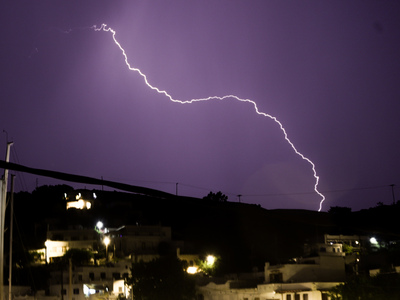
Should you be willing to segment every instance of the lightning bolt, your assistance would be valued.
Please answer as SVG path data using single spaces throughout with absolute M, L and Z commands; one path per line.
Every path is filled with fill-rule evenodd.
M 169 100 L 176 103 L 185 104 L 189 104 L 202 101 L 218 100 L 233 99 L 237 100 L 241 102 L 245 102 L 249 103 L 253 106 L 256 113 L 265 117 L 269 118 L 278 124 L 279 128 L 283 133 L 285 139 L 297 155 L 298 155 L 304 160 L 308 162 L 311 166 L 313 173 L 315 179 L 314 190 L 321 198 L 318 211 L 321 211 L 323 202 L 325 201 L 325 196 L 318 190 L 319 178 L 316 171 L 315 164 L 308 158 L 298 151 L 296 147 L 288 137 L 288 135 L 282 123 L 275 117 L 259 110 L 256 102 L 250 99 L 243 99 L 238 97 L 234 95 L 216 96 L 212 96 L 204 98 L 199 98 L 187 100 L 181 100 L 175 99 L 166 91 L 158 88 L 150 84 L 148 80 L 146 75 L 139 69 L 131 66 L 128 60 L 128 57 L 124 49 L 121 45 L 116 38 L 116 31 L 109 27 L 105 24 L 102 24 L 99 28 L 95 25 L 90 27 L 96 31 L 101 31 L 110 32 L 115 43 L 121 51 L 125 61 L 125 63 L 130 70 L 138 73 L 144 80 L 144 81 L 149 88 L 156 91 L 157 93 L 165 95 Z

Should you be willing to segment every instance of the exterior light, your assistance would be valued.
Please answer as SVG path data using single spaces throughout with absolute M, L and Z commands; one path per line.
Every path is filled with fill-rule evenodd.
M 196 274 L 198 271 L 198 267 L 194 266 L 191 266 L 187 268 L 187 273 L 192 274 Z
M 108 261 L 108 246 L 110 243 L 110 239 L 107 235 L 105 238 L 104 236 L 103 242 L 106 246 L 106 261 Z
M 378 242 L 375 237 L 371 237 L 370 239 L 370 243 L 376 245 L 378 244 Z
M 98 221 L 96 225 L 97 228 L 101 230 L 103 228 L 104 224 L 100 221 Z
M 81 198 L 77 203 L 76 207 L 79 209 L 83 209 L 85 203 Z
M 216 259 L 215 256 L 211 255 L 208 255 L 206 259 L 207 265 L 209 266 L 213 266 L 215 262 Z

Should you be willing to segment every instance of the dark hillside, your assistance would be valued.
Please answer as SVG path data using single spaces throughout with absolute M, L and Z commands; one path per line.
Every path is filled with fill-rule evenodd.
M 170 195 L 168 198 L 162 198 L 123 192 L 101 191 L 89 191 L 96 193 L 97 197 L 91 210 L 82 211 L 73 209 L 66 211 L 63 193 L 72 190 L 67 186 L 41 188 L 31 194 L 21 193 L 16 195 L 15 210 L 23 236 L 27 237 L 25 243 L 27 247 L 44 247 L 46 228 L 66 228 L 72 225 L 80 225 L 87 228 L 93 227 L 99 219 L 108 227 L 118 227 L 122 225 L 154 225 L 171 226 L 173 239 L 185 241 L 185 251 L 199 254 L 214 253 L 221 257 L 223 271 L 250 271 L 255 265 L 261 270 L 267 261 L 273 263 L 283 263 L 295 257 L 303 255 L 304 243 L 323 242 L 323 234 L 357 234 L 368 235 L 376 233 L 391 239 L 399 239 L 400 226 L 396 226 L 399 209 L 398 205 L 377 207 L 372 209 L 354 212 L 346 208 L 331 209 L 330 213 L 304 210 L 268 210 L 256 205 L 242 203 L 217 201 Z
M 273 263 L 284 262 L 291 258 L 302 255 L 304 242 L 322 241 L 323 233 L 333 230 L 334 226 L 327 213 L 298 210 L 266 210 L 257 205 L 231 202 L 220 202 L 194 198 L 182 197 L 174 197 L 170 199 L 163 199 L 123 193 L 107 192 L 98 192 L 101 203 L 98 207 L 93 209 L 98 218 L 107 219 L 111 227 L 123 224 L 147 224 L 152 225 L 159 224 L 172 227 L 173 238 L 183 240 L 198 252 L 214 252 L 219 253 L 227 265 L 242 270 L 249 270 L 254 266 L 262 268 L 267 260 Z

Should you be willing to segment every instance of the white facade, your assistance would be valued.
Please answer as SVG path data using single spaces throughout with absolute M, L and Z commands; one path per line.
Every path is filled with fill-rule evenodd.
M 171 227 L 155 226 L 124 226 L 117 231 L 110 231 L 110 235 L 111 242 L 110 246 L 115 247 L 116 251 L 121 254 L 119 255 L 126 256 L 134 253 L 135 255 L 140 254 L 153 254 L 157 253 L 158 248 L 161 242 L 171 242 Z
M 310 300 L 329 300 L 329 290 L 345 281 L 345 262 L 341 244 L 330 244 L 319 244 L 307 248 L 311 252 L 317 248 L 318 256 L 296 259 L 296 263 L 291 264 L 271 265 L 267 262 L 264 269 L 264 284 L 254 285 L 254 288 L 240 288 L 241 281 L 228 281 L 223 284 L 217 284 L 212 282 L 197 288 L 198 299 L 207 300 Z
M 123 278 L 129 275 L 130 272 L 131 260 L 122 260 L 112 266 L 86 266 L 70 268 L 70 270 L 67 270 L 52 272 L 50 284 L 50 296 L 60 299 L 62 294 L 64 299 L 65 300 L 83 300 L 92 299 L 117 298 L 119 294 L 128 295 L 128 289 L 124 284 Z
M 311 258 L 306 261 L 302 261 L 302 263 L 280 265 L 272 266 L 267 262 L 265 266 L 265 283 L 277 283 L 304 282 L 311 281 L 309 282 L 320 281 L 345 281 L 345 262 L 343 257 L 331 256 L 320 256 Z
M 369 237 L 367 236 L 353 235 L 333 235 L 325 234 L 324 236 L 325 244 L 345 244 L 350 246 L 353 247 L 353 251 L 357 252 L 361 250 L 361 248 L 366 246 L 369 242 Z
M 97 242 L 93 240 L 89 241 L 59 241 L 47 240 L 45 243 L 46 248 L 45 253 L 46 251 L 46 260 L 49 264 L 55 258 L 64 256 L 69 249 L 83 249 L 91 251 L 95 250 L 94 249 L 95 245 Z
M 329 290 L 334 287 L 340 284 L 342 282 L 313 282 L 291 283 L 269 284 L 264 284 L 258 285 L 254 288 L 247 288 L 239 289 L 230 287 L 232 283 L 228 281 L 224 284 L 209 283 L 208 285 L 198 288 L 198 299 L 207 300 L 275 300 L 329 300 Z

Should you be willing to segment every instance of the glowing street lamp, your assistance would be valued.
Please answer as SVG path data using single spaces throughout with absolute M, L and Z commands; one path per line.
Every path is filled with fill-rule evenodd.
M 206 256 L 204 261 L 200 260 L 200 269 L 204 274 L 212 276 L 211 275 L 214 273 L 216 266 L 217 257 L 213 255 L 210 255 Z
M 96 224 L 96 226 L 100 231 L 103 227 L 105 225 L 100 221 L 99 220 Z
M 107 235 L 105 238 L 104 236 L 103 242 L 106 246 L 106 261 L 108 261 L 108 246 L 110 243 L 110 239 Z
M 210 267 L 212 267 L 214 265 L 216 258 L 216 257 L 212 255 L 208 255 L 206 258 L 207 265 Z

